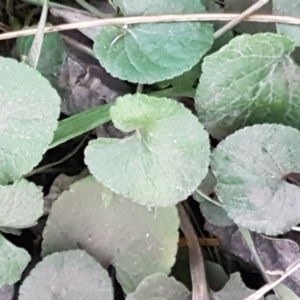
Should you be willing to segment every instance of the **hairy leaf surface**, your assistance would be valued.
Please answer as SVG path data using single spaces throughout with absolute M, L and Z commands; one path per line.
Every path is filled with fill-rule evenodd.
M 85 161 L 90 171 L 97 180 L 117 193 L 125 196 L 140 204 L 151 206 L 171 206 L 186 198 L 195 190 L 206 174 L 209 160 L 209 138 L 202 125 L 191 112 L 175 101 L 165 98 L 156 98 L 138 94 L 139 95 L 127 95 L 116 100 L 115 104 L 110 110 L 110 114 L 115 127 L 125 132 L 130 132 L 134 131 L 132 135 L 123 139 L 111 139 L 101 138 L 91 141 L 85 151 Z

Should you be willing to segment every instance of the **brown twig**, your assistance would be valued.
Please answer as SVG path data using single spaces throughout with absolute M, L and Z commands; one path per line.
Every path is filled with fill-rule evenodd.
M 32 170 L 32 171 L 28 173 L 23 176 L 25 178 L 27 178 L 38 173 L 40 173 L 56 165 L 60 164 L 64 162 L 75 154 L 76 154 L 78 150 L 82 147 L 88 136 L 87 134 L 78 144 L 72 151 L 65 156 L 59 160 L 55 162 L 42 166 Z
M 198 242 L 198 239 L 195 233 L 192 225 L 187 214 L 183 204 L 179 203 L 177 206 L 179 214 L 181 224 L 180 226 L 187 240 L 189 248 L 189 256 L 191 273 L 193 289 L 192 296 L 192 300 L 210 300 L 207 286 L 206 277 L 204 266 L 204 262 L 202 252 Z
M 243 20 L 251 15 L 258 10 L 263 6 L 269 2 L 269 0 L 259 0 L 259 1 L 255 3 L 239 15 L 217 31 L 216 31 L 214 35 L 215 39 L 217 39 L 218 38 L 231 29 L 239 23 L 243 21 Z
M 150 16 L 127 17 L 117 18 L 102 19 L 90 21 L 71 23 L 45 27 L 45 32 L 53 32 L 76 29 L 80 29 L 92 27 L 114 25 L 125 25 L 143 23 L 175 22 L 189 22 L 196 21 L 200 22 L 211 21 L 229 21 L 236 18 L 241 14 L 228 14 L 221 13 L 217 14 L 200 14 L 172 15 Z M 300 18 L 297 18 L 285 16 L 263 15 L 252 15 L 242 20 L 249 22 L 274 23 L 282 23 L 287 24 L 300 25 Z M 0 34 L 0 40 L 10 39 L 22 36 L 34 35 L 38 29 L 35 28 L 28 29 L 17 31 Z

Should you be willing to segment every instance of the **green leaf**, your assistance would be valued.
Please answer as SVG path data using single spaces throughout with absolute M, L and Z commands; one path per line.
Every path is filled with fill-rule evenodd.
M 283 284 L 280 284 L 275 287 L 276 294 L 281 297 L 279 298 L 275 298 L 273 299 L 288 300 L 298 300 L 300 299 L 293 291 Z M 267 300 L 272 300 L 268 298 L 267 298 Z
M 263 124 L 245 128 L 238 131 L 221 142 L 212 154 L 211 164 L 212 170 L 217 179 L 217 185 L 215 191 L 220 201 L 230 217 L 240 226 L 261 233 L 269 235 L 277 235 L 288 231 L 294 226 L 300 222 L 300 204 L 298 200 L 300 196 L 300 187 L 286 181 L 285 177 L 291 173 L 300 173 L 300 162 L 298 158 L 300 154 L 300 134 L 298 130 L 278 124 Z
M 192 195 L 195 200 L 200 203 L 200 209 L 203 216 L 208 222 L 216 226 L 221 227 L 225 227 L 234 225 L 234 223 L 228 216 L 227 212 L 221 207 L 205 199 L 201 194 L 204 194 L 211 197 L 213 200 L 219 203 L 219 201 L 215 195 L 211 196 L 210 195 L 213 193 L 217 182 L 215 177 L 210 169 L 205 178 L 203 179 L 198 188 Z
M 174 263 L 177 250 L 179 218 L 175 207 L 159 208 L 151 210 L 144 206 L 139 205 L 114 193 L 96 181 L 94 177 L 90 176 L 71 185 L 70 190 L 63 193 L 53 205 L 43 236 L 43 256 L 58 251 L 79 248 L 84 249 L 106 268 L 111 264 L 116 268 L 117 277 L 126 293 L 134 291 L 140 282 L 149 275 L 159 272 L 167 274 Z
M 52 32 L 44 35 L 40 54 L 38 62 L 36 69 L 44 76 L 50 80 L 53 80 L 53 76 L 58 72 L 60 67 L 63 63 L 66 57 L 66 48 L 64 43 L 59 33 L 57 32 Z M 21 58 L 28 55 L 33 43 L 34 36 L 26 36 L 24 37 L 18 37 L 14 49 L 14 54 Z
M 30 260 L 30 255 L 23 249 L 15 246 L 7 240 L 0 233 L 0 287 L 6 284 L 13 284 L 17 282 L 20 278 L 23 271 L 29 262 Z
M 298 120 L 300 116 L 300 88 L 299 84 L 300 70 L 290 57 L 291 52 L 296 48 L 292 40 L 284 36 L 267 33 L 266 34 L 244 35 L 237 37 L 219 51 L 205 58 L 202 67 L 203 72 L 196 93 L 196 107 L 199 118 L 209 132 L 216 138 L 221 139 L 240 128 L 258 123 L 280 123 L 300 129 L 300 124 Z
M 181 283 L 177 281 L 172 277 L 168 277 L 162 273 L 157 273 L 145 278 L 139 285 L 134 293 L 128 295 L 127 300 L 162 300 L 160 299 L 167 300 L 191 300 L 191 294 L 189 290 Z
M 48 256 L 33 269 L 20 288 L 19 300 L 26 300 L 55 299 L 73 300 L 77 299 L 86 300 L 96 299 L 107 300 L 113 300 L 113 290 L 111 280 L 105 270 L 90 256 L 81 250 L 72 250 L 70 251 L 55 253 Z
M 27 57 L 26 62 L 27 63 L 34 68 L 36 68 L 38 64 L 40 57 L 42 46 L 43 45 L 44 33 L 45 26 L 47 19 L 49 3 L 49 0 L 44 0 L 41 14 L 37 29 L 37 31 L 35 35 Z
M 193 114 L 182 105 L 172 99 L 148 97 L 144 95 L 128 95 L 118 98 L 110 110 L 111 118 L 116 128 L 126 132 L 134 132 L 131 136 L 121 139 L 111 139 L 101 138 L 91 141 L 85 151 L 85 161 L 91 173 L 95 176 L 97 180 L 117 193 L 125 196 L 138 203 L 149 206 L 171 206 L 188 197 L 197 187 L 206 174 L 209 161 L 209 140 L 206 132 Z
M 110 121 L 109 111 L 111 104 L 103 105 L 98 107 L 87 110 L 65 119 L 61 121 L 59 121 L 58 126 L 55 132 L 54 131 L 54 136 L 49 148 L 52 148 L 78 136 L 103 124 Z
M 300 14 L 300 0 L 295 0 L 291 1 L 287 0 L 272 0 L 273 8 L 273 14 L 276 15 L 287 16 L 299 18 Z M 298 46 L 300 46 L 300 36 L 299 31 L 300 27 L 298 25 L 294 25 L 282 24 L 277 23 L 276 26 L 278 33 L 284 34 L 284 35 L 288 36 L 295 41 Z
M 53 137 L 53 133 L 56 128 L 60 110 L 60 98 L 57 93 L 50 85 L 48 81 L 40 75 L 37 71 L 23 63 L 19 63 L 12 59 L 0 57 L 0 73 L 2 75 L 0 83 L 0 101 L 1 107 L 0 118 L 1 122 L 0 127 L 0 184 L 6 184 L 20 178 L 38 164 L 47 148 Z
M 250 289 L 247 288 L 243 282 L 239 273 L 235 273 L 230 276 L 230 279 L 225 286 L 221 291 L 215 293 L 211 291 L 211 300 L 240 300 L 251 295 L 254 291 Z
M 120 27 L 109 26 L 102 29 L 95 39 L 94 48 L 95 54 L 104 68 L 115 77 L 132 82 L 145 83 L 149 84 L 178 76 L 189 70 L 198 63 L 201 58 L 210 48 L 213 42 L 213 29 L 211 24 L 200 22 L 173 22 L 171 23 L 155 23 L 131 25 Z M 172 0 L 155 1 L 149 0 L 140 1 L 138 0 L 114 0 L 115 4 L 119 6 L 124 16 L 176 14 L 197 13 L 204 12 L 205 9 L 199 0 L 184 0 L 176 2 Z
M 43 213 L 43 195 L 41 191 L 34 183 L 29 182 L 24 179 L 22 179 L 15 182 L 11 185 L 3 186 L 0 185 L 0 231 L 1 227 L 16 228 L 24 228 L 29 227 L 35 225 L 37 220 Z

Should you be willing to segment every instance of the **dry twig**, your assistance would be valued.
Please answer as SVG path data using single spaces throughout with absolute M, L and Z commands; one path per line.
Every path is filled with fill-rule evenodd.
M 143 23 L 175 22 L 183 22 L 196 21 L 200 22 L 211 21 L 229 21 L 236 18 L 241 14 L 228 14 L 221 13 L 217 14 L 200 14 L 172 15 L 150 16 L 126 17 L 119 18 L 101 19 L 93 21 L 89 21 L 72 23 L 45 27 L 45 32 L 65 31 L 66 30 L 79 29 L 92 27 L 114 25 L 125 25 Z M 252 15 L 242 20 L 249 22 L 274 23 L 280 23 L 287 24 L 300 25 L 300 18 L 297 18 L 285 16 L 263 15 Z M 0 40 L 10 39 L 22 36 L 34 35 L 38 29 L 35 28 L 28 29 L 17 31 L 0 34 Z

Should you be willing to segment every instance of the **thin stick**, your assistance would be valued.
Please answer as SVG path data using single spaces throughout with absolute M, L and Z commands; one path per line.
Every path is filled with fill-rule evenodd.
M 251 15 L 258 10 L 263 6 L 269 2 L 269 0 L 260 0 L 247 9 L 243 12 L 237 17 L 232 20 L 224 26 L 217 31 L 216 31 L 214 35 L 215 39 L 217 39 L 220 37 L 229 30 L 231 29 L 246 18 Z
M 55 162 L 39 167 L 24 175 L 24 176 L 22 177 L 27 178 L 38 173 L 40 173 L 44 171 L 49 168 L 62 163 L 71 157 L 81 148 L 88 136 L 87 134 L 72 151 L 65 156 L 59 160 Z
M 192 300 L 209 300 L 209 296 L 206 279 L 206 275 L 205 273 L 203 255 L 196 235 L 195 234 L 194 229 L 190 221 L 186 211 L 184 207 L 183 203 L 179 203 L 177 206 L 180 219 L 180 226 L 184 234 L 188 244 L 189 248 L 189 256 L 191 273 L 193 289 L 192 296 Z
M 76 29 L 80 29 L 100 26 L 117 25 L 125 25 L 143 23 L 175 22 L 189 22 L 196 21 L 200 22 L 211 21 L 229 21 L 237 17 L 241 14 L 225 14 L 221 13 L 219 14 L 199 14 L 173 15 L 151 16 L 126 17 L 118 18 L 101 19 L 97 20 L 88 21 L 64 24 L 46 27 L 44 32 L 53 32 Z M 276 23 L 282 23 L 287 24 L 300 25 L 300 18 L 297 18 L 285 16 L 263 15 L 252 15 L 242 20 L 249 22 Z M 22 36 L 26 36 L 35 34 L 37 30 L 35 27 L 28 29 L 17 31 L 0 34 L 0 40 L 10 39 Z
M 273 282 L 269 283 L 265 285 L 254 293 L 248 297 L 243 300 L 258 300 L 262 298 L 264 294 L 265 294 L 274 288 L 278 285 L 284 280 L 300 268 L 300 260 L 298 260 L 287 269 L 286 271 L 280 278 Z

